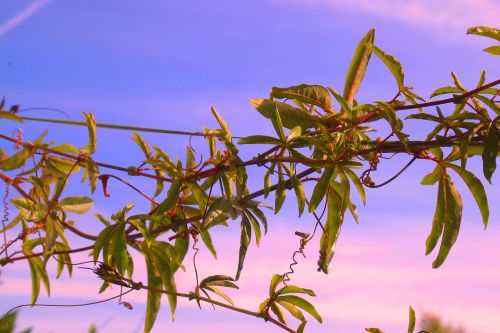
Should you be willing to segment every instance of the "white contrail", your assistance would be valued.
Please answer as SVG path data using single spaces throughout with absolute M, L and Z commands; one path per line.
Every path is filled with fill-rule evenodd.
M 4 35 L 17 26 L 26 20 L 37 12 L 53 0 L 34 0 L 28 5 L 15 15 L 0 25 L 0 37 L 4 36 Z

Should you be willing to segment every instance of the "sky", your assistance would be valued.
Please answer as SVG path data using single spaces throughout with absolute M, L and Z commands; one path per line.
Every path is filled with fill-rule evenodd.
M 376 29 L 375 44 L 399 59 L 404 67 L 407 84 L 426 99 L 435 88 L 451 84 L 450 71 L 456 72 L 466 87 L 475 87 L 481 70 L 487 70 L 487 81 L 496 80 L 500 73 L 497 59 L 481 50 L 493 43 L 480 37 L 464 35 L 467 28 L 478 25 L 495 26 L 500 4 L 494 0 L 396 1 L 295 0 L 227 1 L 167 1 L 25 0 L 3 3 L 0 15 L 0 95 L 23 108 L 54 108 L 63 110 L 70 119 L 82 120 L 81 111 L 92 112 L 98 122 L 194 131 L 218 127 L 209 110 L 213 105 L 226 120 L 235 136 L 272 133 L 272 127 L 249 106 L 248 99 L 268 96 L 270 88 L 304 83 L 330 85 L 341 91 L 349 61 L 359 40 L 371 27 Z M 477 207 L 458 179 L 456 183 L 464 200 L 464 216 L 460 236 L 445 264 L 437 270 L 431 268 L 435 253 L 425 257 L 425 242 L 434 212 L 436 188 L 419 186 L 420 179 L 433 168 L 431 164 L 419 161 L 390 186 L 368 191 L 367 206 L 358 205 L 360 225 L 347 218 L 329 274 L 316 273 L 318 238 L 310 242 L 296 269 L 293 283 L 316 291 L 314 302 L 325 321 L 321 326 L 309 319 L 308 332 L 362 332 L 365 327 L 380 327 L 391 333 L 405 331 L 410 304 L 418 315 L 430 311 L 475 333 L 495 332 L 500 305 L 500 244 L 498 172 L 493 178 L 493 186 L 484 182 L 490 203 L 490 225 L 484 231 Z M 295 231 L 310 232 L 314 224 L 312 216 L 298 217 L 291 194 L 284 209 L 277 215 L 268 214 L 271 228 L 259 248 L 251 245 L 238 292 L 231 294 L 236 304 L 256 310 L 266 293 L 271 275 L 286 271 L 293 251 L 299 246 Z M 19 328 L 33 327 L 35 333 L 86 332 L 93 322 L 101 333 L 141 332 L 145 308 L 145 294 L 135 293 L 125 298 L 135 307 L 130 311 L 112 302 L 82 308 L 26 308 L 21 311 Z M 276 332 L 274 327 L 257 319 L 206 306 L 200 311 L 192 302 L 180 300 L 176 320 L 172 323 L 166 303 L 160 312 L 153 332 L 231 331 L 248 332 Z M 102 299 L 97 293 L 100 283 L 88 271 L 76 270 L 73 278 L 53 279 L 51 298 L 42 292 L 38 302 L 72 304 Z M 204 247 L 197 260 L 202 275 L 218 274 L 235 275 L 238 245 L 238 224 L 213 232 L 219 256 L 215 261 Z M 119 165 L 133 165 L 142 158 L 140 151 L 130 140 L 131 133 L 99 129 L 96 160 Z M 1 268 L 0 312 L 30 301 L 30 284 L 26 262 Z M 373 57 L 358 96 L 358 101 L 390 100 L 397 87 L 384 65 Z M 50 139 L 84 145 L 86 129 L 28 122 L 21 125 L 26 139 L 33 139 L 46 128 Z M 134 193 L 114 182 L 108 199 L 97 193 L 93 211 L 108 215 L 130 201 L 146 207 Z M 145 139 L 164 148 L 170 155 L 183 157 L 187 138 L 144 133 Z M 188 265 L 177 277 L 179 290 L 190 290 L 194 287 L 193 269 Z M 407 157 L 401 157 L 386 163 L 376 175 L 377 179 L 387 179 Z M 95 230 L 95 219 L 90 216 L 75 217 L 78 225 L 90 232 Z M 23 114 L 34 117 L 65 117 L 57 112 L 34 110 Z M 422 139 L 425 129 L 408 123 L 408 131 Z M 481 174 L 481 161 L 474 159 L 468 164 L 476 174 Z M 70 183 L 69 192 L 88 194 L 88 189 Z M 151 190 L 154 183 L 134 178 L 134 184 Z M 2 133 L 12 133 L 17 125 L 1 124 Z M 136 272 L 138 279 L 146 272 L 138 257 Z M 251 158 L 256 150 L 244 147 L 242 155 Z M 249 185 L 256 191 L 262 184 L 257 180 Z M 193 140 L 195 147 L 203 147 L 202 140 Z

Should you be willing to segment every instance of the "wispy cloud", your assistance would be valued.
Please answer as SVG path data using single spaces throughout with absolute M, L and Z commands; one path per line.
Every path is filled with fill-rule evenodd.
M 446 0 L 442 1 L 426 0 L 401 1 L 385 0 L 360 0 L 356 1 L 348 0 L 308 0 L 309 3 L 325 4 L 334 7 L 360 11 L 375 15 L 380 17 L 397 20 L 424 28 L 426 27 L 444 29 L 448 28 L 463 29 L 472 26 L 479 25 L 494 26 L 498 25 L 498 14 L 500 11 L 500 2 L 493 0 Z
M 22 9 L 15 15 L 0 25 L 0 37 L 2 37 L 20 24 L 28 19 L 45 6 L 53 0 L 35 0 Z

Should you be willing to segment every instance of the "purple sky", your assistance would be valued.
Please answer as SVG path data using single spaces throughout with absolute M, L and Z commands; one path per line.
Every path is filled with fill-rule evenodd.
M 208 109 L 214 105 L 237 135 L 270 133 L 271 128 L 248 104 L 248 98 L 267 97 L 271 87 L 317 82 L 341 90 L 347 68 L 358 40 L 371 28 L 376 28 L 376 44 L 402 61 L 408 85 L 427 98 L 434 88 L 450 84 L 450 71 L 455 71 L 467 87 L 475 87 L 481 70 L 487 70 L 487 82 L 499 78 L 500 69 L 496 58 L 481 51 L 493 42 L 477 36 L 465 36 L 468 26 L 496 24 L 500 5 L 493 0 L 401 1 L 375 0 L 246 1 L 148 1 L 146 6 L 136 1 L 42 0 L 5 2 L 0 13 L 0 95 L 25 107 L 54 107 L 65 111 L 73 120 L 81 120 L 81 111 L 93 111 L 97 121 L 194 131 L 217 126 Z M 491 208 L 490 225 L 484 232 L 476 203 L 457 179 L 465 203 L 462 232 L 446 263 L 436 271 L 430 267 L 436 253 L 424 257 L 424 245 L 434 211 L 436 188 L 417 185 L 424 174 L 434 166 L 420 161 L 392 185 L 368 192 L 367 207 L 358 206 L 360 226 L 347 219 L 329 275 L 316 273 L 317 239 L 310 243 L 294 277 L 294 284 L 313 289 L 319 294 L 314 302 L 325 320 L 321 327 L 309 320 L 309 332 L 362 332 L 364 327 L 380 326 L 390 332 L 405 331 L 409 304 L 420 314 L 430 310 L 466 327 L 471 332 L 494 332 L 500 307 L 500 244 L 498 172 L 493 178 L 493 186 L 485 184 Z M 297 218 L 292 194 L 288 205 L 278 216 L 270 216 L 270 232 L 259 247 L 251 246 L 235 304 L 255 309 L 265 297 L 271 274 L 284 272 L 298 241 L 293 231 L 309 232 L 314 224 L 312 217 Z M 126 298 L 135 306 L 132 312 L 112 303 L 86 308 L 25 308 L 21 313 L 20 328 L 34 326 L 34 332 L 85 332 L 91 323 L 96 323 L 100 332 L 141 332 L 145 295 L 139 293 Z M 171 322 L 167 305 L 161 310 L 153 332 L 233 331 L 244 332 L 275 332 L 275 328 L 256 319 L 205 306 L 201 312 L 193 304 L 180 299 L 176 322 Z M 219 257 L 216 262 L 204 248 L 199 257 L 201 275 L 218 274 L 234 275 L 237 262 L 238 225 L 214 234 Z M 88 271 L 76 270 L 73 278 L 52 282 L 52 297 L 46 298 L 42 290 L 40 303 L 75 303 L 97 300 L 96 292 L 100 285 Z M 130 140 L 131 133 L 100 129 L 97 160 L 122 165 L 132 164 L 141 159 L 140 152 Z M 20 303 L 29 302 L 29 284 L 26 262 L 2 268 L 0 312 Z M 395 85 L 384 65 L 374 57 L 357 99 L 364 102 L 394 97 Z M 82 144 L 86 141 L 86 129 L 27 122 L 22 126 L 28 140 L 48 128 L 51 139 Z M 113 183 L 110 200 L 97 195 L 94 211 L 109 215 L 115 209 L 138 199 L 133 193 Z M 183 156 L 187 138 L 143 134 L 150 142 L 161 146 L 173 156 Z M 190 290 L 195 285 L 191 266 L 187 265 L 187 272 L 178 276 L 179 289 Z M 375 177 L 382 180 L 393 174 L 397 166 L 389 163 Z M 76 224 L 92 232 L 93 217 L 79 217 Z M 61 117 L 45 110 L 24 114 L 39 117 Z M 414 138 L 423 138 L 426 129 L 409 125 L 408 131 L 418 131 Z M 476 174 L 482 174 L 479 159 L 468 163 Z M 144 277 L 144 267 L 137 263 L 137 279 Z M 135 184 L 151 188 L 149 181 L 133 179 Z M 15 129 L 2 124 L 2 133 Z M 260 181 L 250 184 L 255 191 L 261 185 Z M 254 150 L 247 149 L 244 156 L 251 157 Z M 203 142 L 195 140 L 194 144 L 203 147 Z

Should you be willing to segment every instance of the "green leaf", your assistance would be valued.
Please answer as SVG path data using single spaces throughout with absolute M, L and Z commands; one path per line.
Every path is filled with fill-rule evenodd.
M 321 118 L 315 116 L 308 112 L 285 103 L 268 99 L 250 99 L 250 104 L 257 109 L 257 111 L 269 120 L 274 112 L 275 108 L 277 108 L 281 118 L 283 126 L 290 129 L 299 126 L 304 130 L 314 127 L 316 122 L 322 122 Z
M 438 165 L 433 171 L 425 176 L 424 177 L 421 181 L 420 184 L 423 185 L 434 185 L 439 179 L 441 169 Z
M 430 98 L 440 95 L 452 93 L 462 93 L 466 91 L 463 89 L 451 86 L 446 86 L 436 89 L 430 96 Z
M 440 247 L 437 257 L 433 263 L 433 268 L 437 268 L 443 263 L 456 240 L 459 232 L 462 215 L 462 210 L 463 206 L 461 197 L 443 166 L 439 166 L 440 172 L 438 191 L 438 196 L 435 215 L 433 220 L 431 232 L 426 241 L 426 254 L 428 254 L 435 248 L 438 238 L 443 234 Z
M 278 302 L 283 301 L 293 304 L 307 312 L 312 316 L 319 322 L 322 323 L 322 318 L 312 304 L 300 297 L 291 295 L 286 295 L 284 296 L 280 296 L 276 298 L 277 303 Z
M 167 211 L 173 208 L 177 202 L 178 202 L 181 189 L 182 181 L 178 180 L 174 180 L 171 185 L 168 191 L 166 199 L 162 202 L 161 202 L 156 211 L 157 214 L 162 214 Z
M 241 272 L 243 268 L 245 258 L 251 238 L 251 228 L 250 223 L 244 214 L 243 216 L 242 214 L 241 229 L 240 243 L 239 254 L 239 258 L 236 276 L 234 280 L 238 280 L 240 276 Z
M 18 122 L 23 123 L 23 119 L 15 114 L 16 113 L 0 110 L 0 117 L 1 119 L 5 119 L 14 121 Z
M 208 231 L 206 229 L 202 231 L 201 230 L 200 235 L 205 245 L 209 250 L 216 260 L 217 258 L 217 253 L 215 249 L 210 235 Z
M 325 169 L 322 175 L 316 185 L 313 191 L 309 205 L 309 212 L 314 212 L 325 196 L 330 180 L 332 177 L 335 167 L 335 165 L 328 165 Z
M 0 332 L 7 333 L 14 333 L 15 327 L 16 322 L 17 312 L 10 312 L 10 313 L 1 317 L 0 318 Z
M 341 112 L 348 117 L 350 117 L 352 112 L 350 105 L 347 102 L 343 97 L 343 96 L 338 93 L 334 88 L 330 87 L 327 88 L 341 106 Z
M 94 244 L 93 251 L 93 261 L 96 262 L 99 256 L 101 249 L 106 248 L 109 246 L 110 238 L 113 233 L 114 230 L 117 226 L 117 224 L 113 224 L 108 226 L 101 231 L 98 236 Z M 103 256 L 104 260 L 102 261 L 106 261 L 108 259 Z
M 27 259 L 30 267 L 32 287 L 31 304 L 35 304 L 39 294 L 40 288 L 40 281 L 42 281 L 46 290 L 48 295 L 50 295 L 50 286 L 47 272 L 44 263 L 40 257 L 32 257 Z M 33 254 L 29 251 L 23 250 L 23 254 L 27 255 Z
M 274 112 L 270 114 L 272 123 L 275 130 L 279 137 L 283 142 L 286 140 L 280 114 L 279 113 L 277 106 L 274 107 Z
M 365 189 L 358 176 L 350 169 L 346 167 L 342 167 L 342 169 L 349 177 L 355 186 L 361 198 L 363 204 L 366 204 L 366 194 Z
M 416 318 L 414 309 L 410 306 L 409 309 L 409 318 L 408 333 L 413 333 L 414 331 L 415 326 L 416 322 Z
M 384 333 L 383 331 L 377 328 L 365 328 L 366 331 L 372 333 Z
M 19 168 L 24 165 L 25 161 L 31 156 L 26 150 L 22 150 L 11 156 L 10 157 L 1 159 L 0 162 L 0 169 L 6 171 L 14 170 L 15 169 Z
M 146 142 L 142 136 L 140 136 L 137 132 L 133 132 L 132 140 L 140 147 L 144 154 L 147 159 L 151 158 L 151 154 L 148 143 Z
M 293 141 L 295 139 L 301 136 L 302 132 L 301 127 L 299 126 L 295 126 L 290 132 L 290 133 L 286 138 L 286 142 L 289 143 Z
M 386 53 L 376 46 L 367 44 L 373 51 L 384 63 L 388 68 L 392 74 L 396 81 L 400 90 L 403 90 L 404 86 L 404 74 L 402 66 L 398 60 L 394 57 Z
M 394 131 L 399 131 L 402 129 L 403 125 L 402 121 L 397 117 L 395 109 L 389 104 L 385 102 L 381 101 L 376 101 L 377 105 L 381 108 L 379 110 L 382 117 L 386 119 L 389 123 Z
M 486 193 L 483 186 L 481 182 L 474 174 L 451 163 L 444 164 L 458 173 L 465 183 L 469 189 L 475 200 L 478 206 L 482 216 L 484 226 L 486 227 L 488 223 L 489 217 L 489 208 Z
M 305 322 L 305 318 L 302 312 L 303 311 L 300 311 L 298 307 L 291 303 L 282 300 L 276 303 L 280 305 L 283 307 L 289 312 L 296 318 L 300 320 L 302 321 L 300 322 Z
M 252 135 L 254 136 L 250 136 L 242 138 L 238 140 L 238 144 L 271 144 L 275 145 L 277 144 L 281 144 L 281 141 L 273 137 L 261 135 Z
M 332 107 L 332 102 L 331 97 L 328 91 L 325 87 L 319 85 L 315 85 L 301 84 L 301 85 L 286 87 L 285 88 L 273 87 L 271 90 L 271 97 L 282 99 L 294 99 L 307 104 L 315 105 L 319 107 L 325 111 L 331 113 L 335 112 Z
M 269 289 L 269 295 L 271 298 L 275 294 L 276 288 L 280 282 L 282 282 L 284 278 L 284 276 L 279 274 L 274 274 L 272 277 Z
M 150 230 L 146 224 L 142 221 L 137 220 L 130 218 L 128 219 L 127 220 L 127 224 L 128 223 L 135 227 L 141 234 L 144 238 L 144 240 L 147 244 L 149 247 L 151 240 L 151 234 Z
M 93 114 L 91 113 L 88 114 L 84 112 L 83 114 L 85 118 L 86 123 L 88 130 L 88 134 L 89 138 L 88 140 L 88 144 L 84 147 L 81 150 L 88 154 L 91 154 L 95 152 L 96 148 L 96 123 Z
M 293 174 L 292 170 L 285 165 L 283 163 L 283 166 L 285 169 L 292 182 L 297 200 L 298 209 L 299 213 L 299 217 L 301 216 L 304 210 L 306 202 L 305 191 L 303 186 L 300 180 Z
M 275 314 L 278 320 L 282 323 L 286 325 L 286 319 L 283 312 L 282 311 L 275 303 L 271 303 L 270 307 L 271 311 Z
M 305 321 L 301 322 L 301 323 L 297 329 L 297 333 L 303 333 L 306 325 L 307 323 L 307 321 Z
M 352 105 L 356 94 L 365 75 L 367 66 L 371 56 L 372 50 L 369 46 L 373 45 L 375 34 L 375 30 L 371 29 L 361 40 L 356 49 L 347 72 L 344 87 L 343 96 L 348 105 Z
M 161 299 L 162 293 L 155 291 L 155 289 L 160 290 L 162 289 L 162 281 L 160 277 L 159 273 L 153 264 L 152 259 L 149 255 L 145 255 L 146 264 L 147 270 L 147 274 L 148 286 L 146 315 L 144 329 L 144 333 L 149 333 L 151 330 L 156 320 L 157 314 L 160 308 L 161 303 Z
M 482 26 L 478 26 L 476 27 L 472 27 L 467 30 L 467 34 L 473 34 L 491 38 L 495 39 L 500 42 L 500 30 L 495 28 L 488 27 Z
M 282 164 L 278 164 L 278 180 L 277 187 L 275 193 L 275 205 L 274 209 L 276 214 L 279 212 L 286 198 L 287 189 L 285 184 L 285 180 L 283 174 L 283 169 Z
M 91 198 L 83 196 L 80 196 L 76 197 L 67 197 L 61 200 L 59 203 L 60 208 L 64 210 L 64 211 L 68 211 L 79 214 L 82 214 L 88 211 L 92 208 L 93 204 L 93 200 Z
M 206 286 L 205 289 L 207 289 L 213 292 L 218 295 L 229 303 L 234 306 L 234 304 L 231 298 L 226 294 L 217 288 L 216 288 L 212 286 Z
M 482 156 L 483 166 L 483 172 L 486 179 L 491 183 L 491 178 L 496 168 L 496 160 L 498 152 L 499 151 L 498 146 L 500 142 L 500 133 L 496 125 L 496 120 L 500 118 L 497 117 L 494 121 L 492 121 L 488 129 L 488 133 L 484 142 L 484 148 Z
M 316 296 L 316 294 L 311 289 L 307 289 L 296 286 L 290 285 L 289 285 L 280 289 L 275 293 L 278 295 L 292 293 L 301 293 L 306 294 L 310 296 Z
M 231 141 L 232 138 L 231 137 L 228 125 L 218 113 L 214 107 L 211 107 L 211 111 L 214 116 L 224 132 L 223 138 L 228 141 Z
M 328 275 L 328 267 L 332 259 L 335 252 L 335 245 L 341 230 L 344 218 L 344 214 L 347 208 L 349 199 L 349 183 L 345 175 L 340 184 L 333 181 L 334 187 L 330 189 L 327 194 L 328 211 L 327 212 L 327 220 L 320 241 L 320 257 L 318 261 L 319 269 Z
M 500 55 L 500 45 L 495 45 L 497 46 L 492 46 L 484 49 L 483 51 L 487 52 L 494 55 Z

